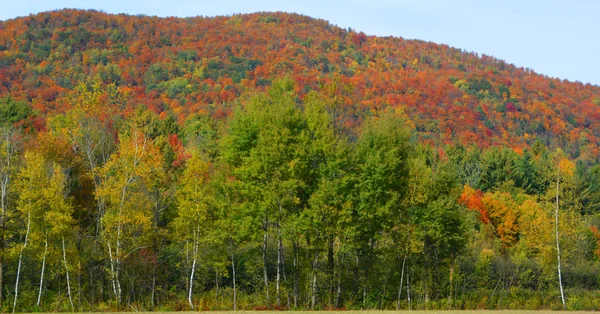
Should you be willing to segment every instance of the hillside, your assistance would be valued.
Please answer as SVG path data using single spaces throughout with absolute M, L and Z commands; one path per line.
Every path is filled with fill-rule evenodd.
M 112 15 L 94 11 L 60 10 L 0 22 L 0 97 L 10 93 L 14 98 L 31 102 L 35 110 L 44 113 L 63 112 L 71 107 L 67 96 L 79 82 L 113 84 L 128 92 L 130 105 L 144 104 L 155 111 L 174 114 L 182 123 L 190 113 L 207 111 L 216 117 L 230 114 L 230 104 L 245 100 L 245 95 L 268 88 L 274 78 L 288 75 L 294 80 L 300 97 L 321 84 L 336 80 L 346 86 L 340 94 L 347 109 L 346 123 L 350 126 L 359 125 L 365 115 L 387 106 L 400 107 L 408 114 L 421 138 L 436 144 L 458 142 L 466 146 L 474 144 L 483 147 L 494 145 L 509 146 L 519 150 L 529 147 L 538 139 L 550 147 L 560 147 L 576 158 L 596 160 L 600 154 L 600 87 L 550 78 L 485 55 L 470 53 L 443 45 L 394 37 L 375 37 L 336 27 L 325 21 L 289 13 L 262 13 L 204 18 L 162 18 L 142 16 Z
M 430 43 L 369 36 L 296 14 L 266 13 L 209 18 L 162 18 L 105 14 L 91 11 L 63 10 L 0 22 L 0 312 L 75 312 L 204 310 L 435 309 L 545 309 L 600 310 L 600 87 L 552 79 L 489 57 Z

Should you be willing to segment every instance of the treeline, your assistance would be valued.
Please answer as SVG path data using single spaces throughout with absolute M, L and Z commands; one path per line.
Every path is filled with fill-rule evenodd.
M 48 117 L 36 116 L 28 103 L 7 97 L 0 99 L 0 206 L 0 303 L 4 311 L 174 310 L 237 309 L 430 309 L 563 308 L 558 280 L 564 285 L 566 309 L 599 309 L 600 243 L 600 166 L 583 160 L 571 160 L 559 150 L 549 151 L 540 141 L 524 152 L 501 147 L 428 146 L 416 140 L 414 127 L 402 112 L 390 107 L 357 115 L 347 112 L 339 95 L 343 85 L 333 82 L 298 98 L 292 79 L 275 81 L 267 92 L 254 94 L 233 105 L 231 118 L 218 118 L 203 112 L 191 115 L 180 125 L 168 113 L 157 114 L 140 104 L 129 116 L 123 116 L 127 96 L 120 87 L 79 84 L 70 95 L 71 110 Z M 349 120 L 357 121 L 361 128 L 349 127 Z

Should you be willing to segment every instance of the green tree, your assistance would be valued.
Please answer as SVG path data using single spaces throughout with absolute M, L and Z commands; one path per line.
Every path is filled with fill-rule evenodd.
M 367 302 L 369 271 L 369 265 L 374 262 L 374 249 L 379 236 L 393 227 L 394 217 L 399 216 L 402 210 L 402 200 L 407 191 L 409 170 L 408 159 L 410 148 L 408 140 L 408 126 L 404 117 L 392 112 L 388 112 L 379 117 L 375 117 L 366 122 L 362 132 L 358 139 L 355 158 L 354 197 L 354 208 L 352 213 L 349 234 L 354 242 L 357 250 L 363 257 L 364 276 L 363 281 L 363 304 Z
M 298 197 L 303 189 L 302 177 L 306 167 L 305 122 L 296 104 L 292 81 L 285 79 L 274 83 L 268 95 L 261 95 L 253 99 L 249 105 L 232 122 L 228 136 L 223 141 L 228 148 L 224 156 L 232 167 L 232 172 L 239 181 L 246 200 L 262 211 L 263 240 L 262 244 L 263 264 L 263 278 L 267 303 L 270 303 L 268 267 L 267 257 L 269 234 L 272 225 L 276 228 L 277 237 L 276 298 L 278 306 L 280 302 L 280 289 L 284 256 L 282 250 L 282 230 L 286 223 L 288 213 L 299 201 Z

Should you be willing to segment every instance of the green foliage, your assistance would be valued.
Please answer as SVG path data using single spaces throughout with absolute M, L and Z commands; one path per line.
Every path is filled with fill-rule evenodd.
M 598 167 L 582 160 L 572 164 L 561 151 L 552 152 L 540 141 L 524 152 L 497 146 L 485 149 L 448 144 L 440 148 L 418 141 L 411 121 L 401 111 L 388 108 L 364 115 L 358 128 L 349 127 L 345 94 L 353 90 L 336 79 L 299 98 L 295 81 L 285 78 L 273 81 L 268 91 L 251 94 L 227 119 L 202 110 L 187 117 L 180 126 L 172 114 L 158 114 L 143 104 L 128 112 L 126 118 L 115 115 L 129 99 L 122 87 L 79 84 L 71 96 L 72 109 L 47 119 L 48 131 L 40 131 L 38 140 L 27 142 L 25 154 L 5 142 L 21 138 L 11 132 L 3 142 L 2 156 L 14 153 L 9 170 L 18 172 L 6 206 L 5 251 L 6 278 L 16 279 L 14 267 L 22 260 L 21 292 L 17 309 L 71 309 L 64 295 L 64 277 L 69 271 L 71 288 L 90 300 L 88 305 L 73 305 L 81 310 L 166 309 L 231 309 L 235 284 L 236 306 L 240 309 L 286 308 L 291 309 L 361 308 L 400 309 L 545 309 L 560 306 L 556 298 L 556 256 L 553 213 L 558 175 L 561 218 L 559 222 L 569 309 L 592 309 L 597 282 L 600 239 L 598 211 Z M 47 266 L 40 307 L 34 307 L 43 260 Z M 31 113 L 20 114 L 19 106 L 10 106 L 8 123 L 17 125 Z M 193 53 L 179 54 L 180 61 L 194 60 Z M 218 63 L 209 63 L 206 71 L 218 70 Z M 83 278 L 76 286 L 73 278 Z
M 0 124 L 2 127 L 13 126 L 19 124 L 23 124 L 28 119 L 32 117 L 32 109 L 30 105 L 26 102 L 22 101 L 18 101 L 9 96 L 5 96 L 7 97 L 0 98 Z

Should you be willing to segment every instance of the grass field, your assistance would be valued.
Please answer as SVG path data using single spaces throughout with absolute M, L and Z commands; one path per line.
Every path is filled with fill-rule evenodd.
M 564 313 L 568 311 L 555 311 L 543 310 L 535 311 L 531 310 L 527 311 L 525 310 L 521 311 L 517 310 L 415 310 L 411 311 L 403 310 L 405 311 L 385 310 L 350 310 L 346 311 L 236 311 L 238 312 L 230 311 L 213 311 L 220 314 L 233 314 L 242 312 L 244 314 L 276 314 L 280 313 L 307 314 L 387 314 L 392 314 L 396 313 L 401 314 L 449 314 L 487 314 L 485 313 L 494 314 L 541 314 Z M 589 313 L 597 314 L 599 312 L 587 311 L 576 311 L 576 313 L 584 314 Z M 199 312 L 178 312 L 176 313 L 188 314 L 197 313 Z M 157 313 L 172 313 L 170 312 L 154 312 Z
M 382 314 L 391 314 L 395 313 L 404 314 L 453 314 L 534 314 L 541 314 L 564 313 L 567 311 L 550 311 L 546 310 L 532 311 L 506 310 L 425 310 L 404 311 L 366 310 L 362 311 L 356 310 L 350 311 L 236 311 L 238 312 L 230 311 L 210 311 L 221 314 L 233 314 L 237 313 L 250 314 L 278 314 L 282 313 L 305 314 Z M 190 314 L 196 314 L 199 312 L 138 312 L 141 313 L 153 313 L 160 314 L 167 313 Z M 589 311 L 576 311 L 576 313 L 587 314 L 585 313 L 596 314 L 598 312 Z M 135 313 L 133 312 L 120 312 L 123 313 Z M 107 312 L 99 312 L 98 314 Z

